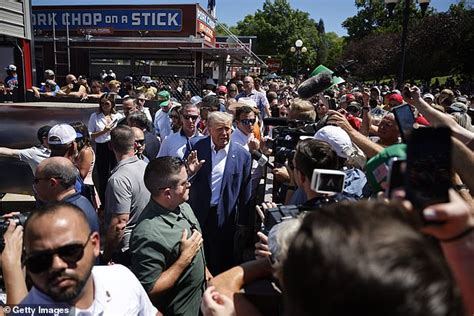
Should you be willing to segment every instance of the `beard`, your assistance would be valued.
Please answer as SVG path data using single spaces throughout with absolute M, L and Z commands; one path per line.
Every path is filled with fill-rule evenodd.
M 91 275 L 92 264 L 90 268 L 86 273 L 82 279 L 78 275 L 61 272 L 53 276 L 48 284 L 51 284 L 55 278 L 64 277 L 73 280 L 75 284 L 65 289 L 64 288 L 48 286 L 45 290 L 45 293 L 52 298 L 55 302 L 74 302 L 82 293 L 85 286 Z

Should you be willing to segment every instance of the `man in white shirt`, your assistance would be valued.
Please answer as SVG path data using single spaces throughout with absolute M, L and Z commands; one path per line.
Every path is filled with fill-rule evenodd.
M 199 118 L 199 110 L 196 105 L 190 103 L 185 105 L 181 110 L 180 118 L 182 123 L 182 127 L 179 131 L 168 136 L 162 143 L 157 157 L 170 156 L 174 157 L 185 158 L 191 151 L 191 147 L 190 142 L 193 137 L 203 136 L 197 129 L 197 122 Z
M 34 174 L 37 167 L 40 162 L 45 159 L 50 157 L 50 151 L 48 143 L 48 133 L 52 126 L 42 126 L 37 133 L 37 137 L 41 145 L 29 148 L 21 149 L 15 149 L 4 147 L 0 147 L 0 157 L 5 157 L 18 159 L 27 163 L 30 167 L 33 173 Z
M 254 126 L 257 120 L 256 113 L 258 111 L 256 108 L 244 105 L 236 109 L 235 118 L 237 128 L 234 131 L 231 136 L 231 142 L 241 145 L 244 148 L 251 153 L 260 149 L 260 141 L 254 136 Z M 253 160 L 252 165 L 251 177 L 252 179 L 252 198 L 256 197 L 258 190 L 257 190 L 260 180 L 263 176 L 263 167 L 258 165 L 257 161 Z
M 166 137 L 172 133 L 171 124 L 171 120 L 168 113 L 172 106 L 172 102 L 170 100 L 170 93 L 165 90 L 158 92 L 158 98 L 160 102 L 160 110 L 156 112 L 154 122 L 155 132 L 158 137 L 159 135 L 162 142 Z
M 59 203 L 51 206 L 46 209 L 35 211 L 31 214 L 25 225 L 24 241 L 25 245 L 25 266 L 33 284 L 32 288 L 21 304 L 32 308 L 36 306 L 75 309 L 73 315 L 144 315 L 157 315 L 157 310 L 152 304 L 143 288 L 131 271 L 120 265 L 93 267 L 100 250 L 99 232 L 91 232 L 85 214 L 76 206 L 66 203 Z

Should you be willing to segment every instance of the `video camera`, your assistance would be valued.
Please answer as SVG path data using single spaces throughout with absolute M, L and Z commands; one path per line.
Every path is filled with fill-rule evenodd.
M 279 205 L 275 208 L 267 209 L 262 227 L 262 232 L 268 234 L 272 227 L 286 220 L 297 217 L 301 214 L 309 211 L 313 211 L 321 208 L 325 205 L 338 202 L 338 198 L 332 193 L 339 193 L 343 192 L 345 180 L 345 173 L 338 170 L 314 169 L 311 184 L 311 189 L 317 193 L 330 194 L 334 195 L 322 196 L 319 198 L 311 200 L 313 203 L 309 205 L 298 206 L 294 205 Z
M 301 136 L 314 136 L 316 131 L 314 122 L 295 120 L 289 120 L 277 118 L 264 118 L 264 124 L 275 126 L 272 130 L 272 138 L 269 146 L 272 150 L 272 154 L 275 158 L 275 162 L 280 163 L 284 163 L 287 159 L 291 162 L 295 153 L 296 146 Z
M 7 230 L 9 226 L 10 222 L 12 222 L 16 224 L 16 226 L 24 226 L 25 223 L 30 213 L 29 212 L 27 213 L 22 213 L 14 215 L 10 217 L 0 217 L 0 236 L 2 236 L 2 238 L 0 238 L 0 252 L 2 252 L 5 246 L 3 236 L 4 234 Z

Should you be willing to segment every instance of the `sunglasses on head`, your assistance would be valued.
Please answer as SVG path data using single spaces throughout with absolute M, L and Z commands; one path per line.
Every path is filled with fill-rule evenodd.
M 138 139 L 134 141 L 136 142 L 134 143 L 136 143 L 143 146 L 145 143 L 145 139 Z
M 239 121 L 244 125 L 251 125 L 255 124 L 256 120 L 254 119 L 243 119 Z
M 199 116 L 197 115 L 188 115 L 184 114 L 182 115 L 185 120 L 193 119 L 192 120 L 192 121 L 196 121 L 197 120 Z
M 56 249 L 37 252 L 32 254 L 28 256 L 24 262 L 26 267 L 30 272 L 35 274 L 43 272 L 49 269 L 53 261 L 53 256 L 56 254 L 65 262 L 69 265 L 74 264 L 81 260 L 84 254 L 84 249 L 87 245 L 93 232 L 91 232 L 88 236 L 87 240 L 84 244 L 78 243 L 69 244 Z

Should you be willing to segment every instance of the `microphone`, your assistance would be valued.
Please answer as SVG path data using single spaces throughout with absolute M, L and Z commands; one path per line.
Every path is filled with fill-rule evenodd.
M 285 117 L 265 117 L 263 120 L 264 125 L 267 126 L 267 125 L 274 126 L 288 126 L 288 119 Z
M 321 92 L 322 92 L 332 86 L 332 76 L 329 72 L 325 71 L 304 81 L 304 82 L 300 84 L 297 91 L 299 96 L 304 99 L 308 99 Z
M 255 151 L 251 151 L 251 153 L 252 159 L 256 160 L 258 164 L 258 165 L 262 167 L 267 166 L 271 169 L 274 169 L 274 165 L 270 163 L 268 157 L 267 157 L 260 152 L 261 151 L 253 150 Z

